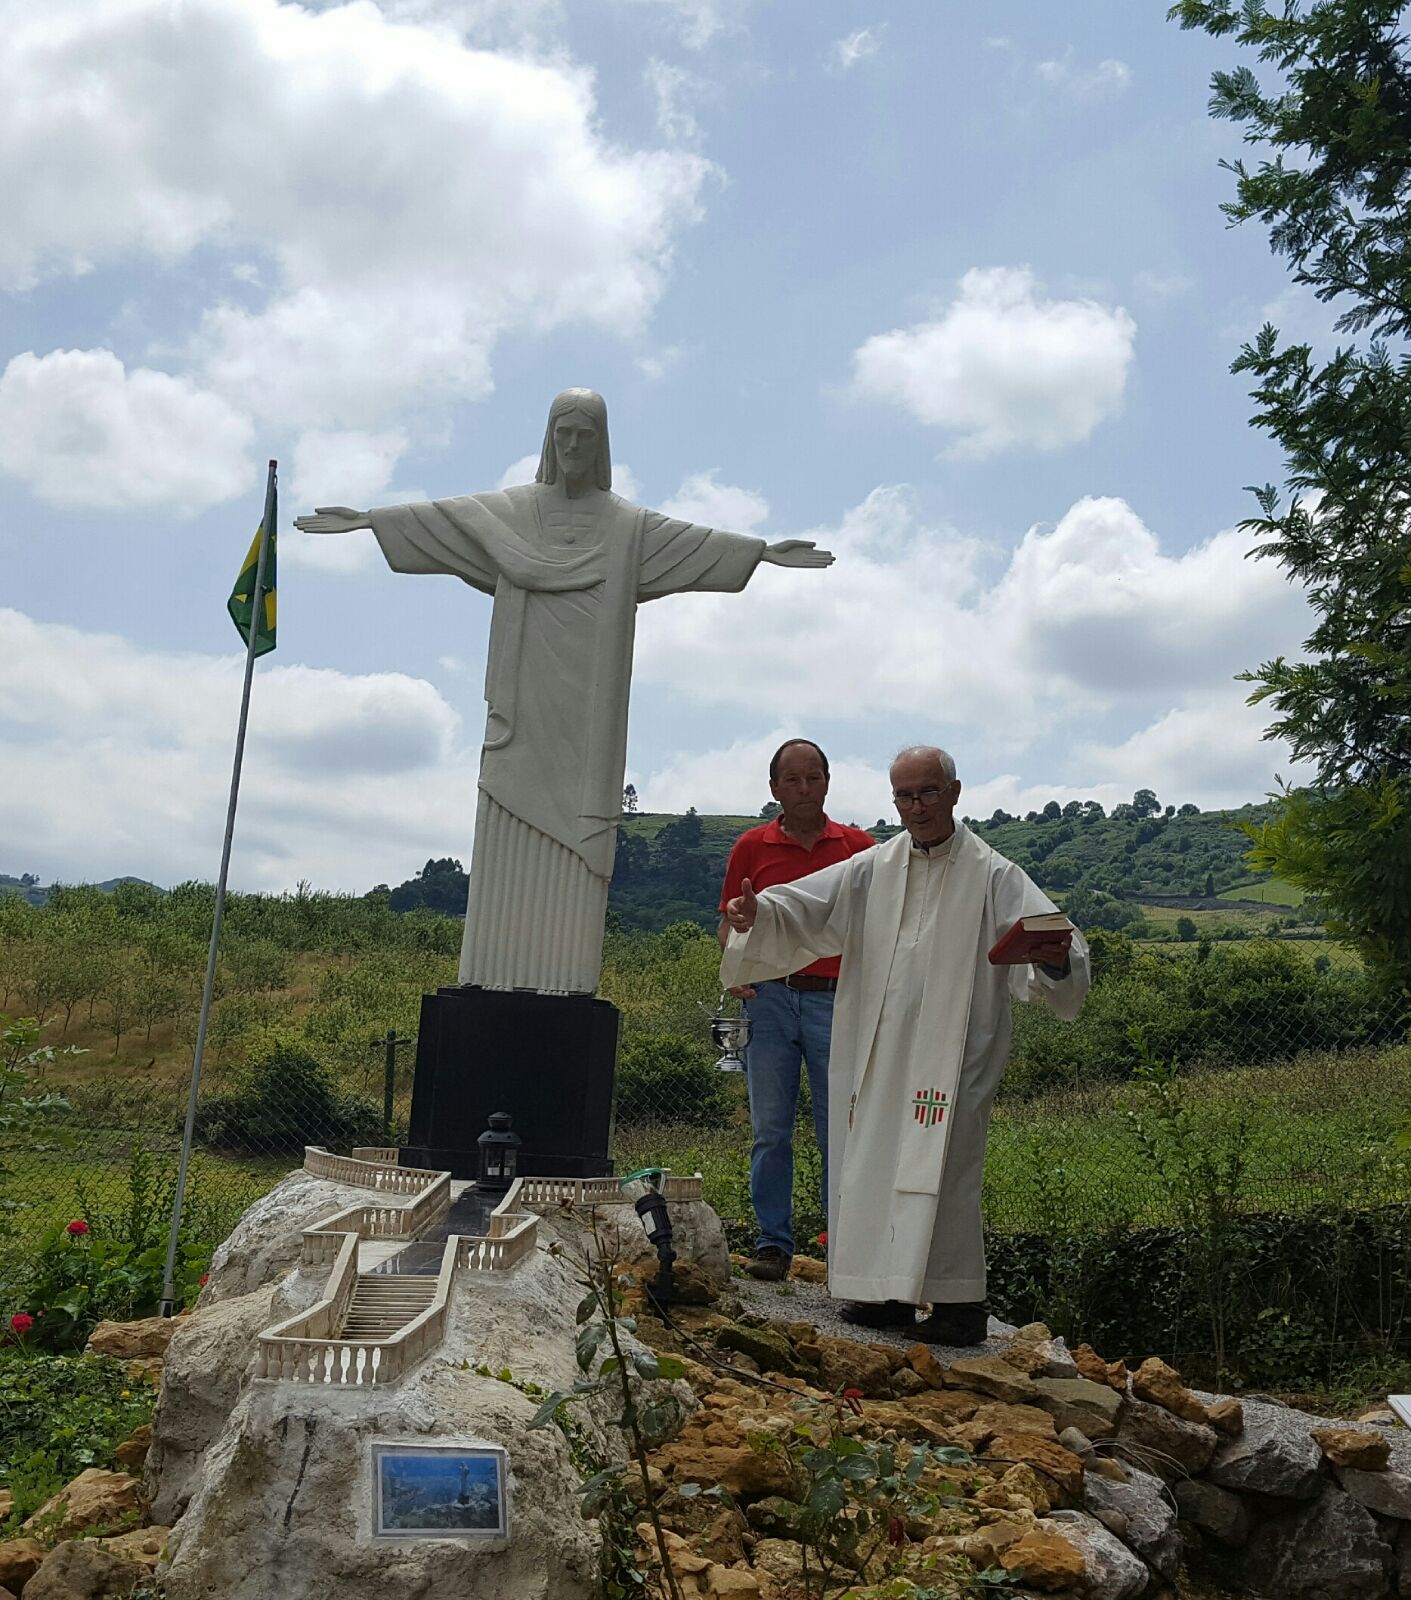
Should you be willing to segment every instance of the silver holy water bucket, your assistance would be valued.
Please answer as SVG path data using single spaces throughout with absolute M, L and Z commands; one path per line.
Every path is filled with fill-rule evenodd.
M 716 1064 L 718 1071 L 736 1073 L 745 1071 L 743 1052 L 750 1039 L 752 1024 L 743 1011 L 737 1016 L 725 1012 L 726 995 L 723 991 L 718 1002 L 716 1014 L 711 1018 L 710 1035 L 712 1043 L 721 1054 Z

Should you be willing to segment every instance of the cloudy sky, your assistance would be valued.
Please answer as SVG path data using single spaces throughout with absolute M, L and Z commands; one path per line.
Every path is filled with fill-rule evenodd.
M 281 461 L 280 648 L 258 666 L 232 880 L 239 887 L 364 887 L 409 876 L 431 854 L 470 855 L 489 601 L 451 579 L 392 575 L 368 534 L 314 540 L 287 525 L 314 504 L 384 504 L 524 482 L 554 391 L 584 383 L 608 397 L 619 493 L 740 533 L 817 538 L 839 557 L 827 573 L 761 569 L 744 594 L 655 601 L 639 617 L 628 775 L 648 809 L 758 810 L 768 753 L 785 733 L 810 733 L 834 758 L 833 813 L 865 823 L 887 813 L 886 759 L 902 741 L 942 741 L 957 755 L 971 813 L 1155 788 L 1163 801 L 1240 805 L 1292 770 L 1232 675 L 1301 642 L 1308 611 L 1275 566 L 1246 560 L 1247 485 L 1279 476 L 1228 361 L 1262 320 L 1320 339 L 1323 313 L 1291 290 L 1261 231 L 1223 225 L 1238 130 L 1207 120 L 1208 76 L 1235 48 L 1168 25 L 1163 5 L 1117 0 L 953 0 L 864 6 L 817 0 L 0 0 L 0 870 L 70 880 L 134 873 L 162 883 L 215 875 L 242 662 L 223 604 L 261 511 L 265 458 Z

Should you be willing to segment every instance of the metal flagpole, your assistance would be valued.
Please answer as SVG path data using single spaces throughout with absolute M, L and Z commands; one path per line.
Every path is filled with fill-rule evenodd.
M 159 1313 L 164 1317 L 172 1317 L 175 1297 L 175 1266 L 181 1217 L 192 1144 L 205 1045 L 216 972 L 219 936 L 223 915 L 259 627 L 267 556 L 277 514 L 276 461 L 270 460 L 254 587 L 242 694 L 219 875 L 189 1093 L 169 1235 Z

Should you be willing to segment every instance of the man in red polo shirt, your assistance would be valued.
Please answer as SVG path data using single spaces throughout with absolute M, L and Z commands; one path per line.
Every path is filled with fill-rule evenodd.
M 788 977 L 730 991 L 742 999 L 752 1025 L 746 1060 L 753 1138 L 750 1173 L 751 1195 L 759 1226 L 755 1255 L 747 1269 L 752 1277 L 774 1282 L 786 1276 L 792 1259 L 793 1135 L 797 1117 L 801 1062 L 807 1069 L 816 1137 L 823 1157 L 823 1206 L 827 1207 L 828 1071 L 834 995 L 840 963 L 834 958 L 821 960 Z M 871 847 L 875 841 L 863 830 L 829 820 L 823 809 L 830 781 L 826 754 L 813 742 L 796 738 L 783 744 L 769 763 L 770 792 L 782 808 L 778 817 L 739 836 L 729 856 L 720 902 L 721 912 L 748 879 L 754 889 L 792 882 Z M 723 946 L 729 927 L 722 918 L 719 935 Z

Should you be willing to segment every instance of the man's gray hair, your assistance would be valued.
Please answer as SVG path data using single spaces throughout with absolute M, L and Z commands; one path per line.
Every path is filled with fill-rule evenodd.
M 897 752 L 891 763 L 891 768 L 904 758 L 916 756 L 932 757 L 939 763 L 947 783 L 954 782 L 957 776 L 956 765 L 950 754 L 939 747 L 919 744 L 904 747 Z

